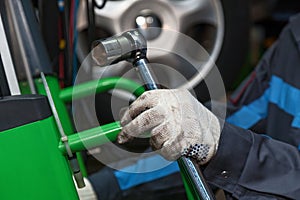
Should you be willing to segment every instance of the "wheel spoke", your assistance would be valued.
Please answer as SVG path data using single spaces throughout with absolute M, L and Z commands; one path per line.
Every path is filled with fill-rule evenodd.
M 125 14 L 135 1 L 108 1 L 105 6 L 105 7 L 101 9 L 95 8 L 95 20 L 96 26 L 103 27 L 108 31 L 113 34 L 116 34 L 121 32 L 125 30 L 122 29 L 121 20 L 122 16 Z
M 217 26 L 218 22 L 217 21 L 214 5 L 211 0 L 192 0 L 178 1 L 172 0 L 174 1 L 170 1 L 178 22 L 179 26 L 179 31 L 183 32 L 189 27 L 192 25 L 203 24 L 210 24 L 214 26 Z

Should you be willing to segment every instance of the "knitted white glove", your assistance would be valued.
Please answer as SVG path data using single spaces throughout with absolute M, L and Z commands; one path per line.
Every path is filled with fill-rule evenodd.
M 150 130 L 151 134 L 150 143 L 153 148 L 159 150 L 161 155 L 168 160 L 175 160 L 182 156 L 186 156 L 194 158 L 201 164 L 207 163 L 213 156 L 216 153 L 220 136 L 220 125 L 217 117 L 206 108 L 186 90 L 182 89 L 167 90 L 161 89 L 163 90 L 155 90 L 146 92 L 142 95 L 134 102 L 130 106 L 121 119 L 122 130 L 118 137 L 118 142 L 122 144 L 130 140 L 134 137 L 140 137 L 145 131 Z

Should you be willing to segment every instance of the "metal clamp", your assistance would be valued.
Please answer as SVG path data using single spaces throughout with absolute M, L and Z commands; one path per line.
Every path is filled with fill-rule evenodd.
M 85 183 L 84 182 L 83 177 L 80 171 L 78 161 L 77 159 L 72 152 L 70 146 L 68 142 L 68 138 L 63 129 L 62 124 L 59 118 L 58 113 L 55 106 L 54 101 L 51 94 L 48 84 L 45 77 L 44 73 L 42 71 L 41 76 L 41 77 L 46 93 L 50 106 L 56 122 L 59 132 L 61 136 L 61 141 L 64 143 L 68 157 L 69 161 L 75 180 L 78 187 L 79 188 L 85 187 Z

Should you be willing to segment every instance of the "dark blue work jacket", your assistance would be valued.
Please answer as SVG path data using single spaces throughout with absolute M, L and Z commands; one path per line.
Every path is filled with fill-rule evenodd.
M 209 182 L 225 190 L 227 195 L 228 199 L 300 199 L 300 155 L 299 151 L 300 145 L 300 14 L 290 19 L 289 23 L 282 32 L 278 40 L 267 52 L 255 70 L 244 82 L 232 96 L 231 101 L 228 106 L 228 116 L 222 132 L 219 147 L 216 155 L 205 168 L 204 173 Z

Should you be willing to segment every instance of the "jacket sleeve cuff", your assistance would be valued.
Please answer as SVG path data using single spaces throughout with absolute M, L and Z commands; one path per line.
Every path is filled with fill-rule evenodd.
M 247 160 L 248 155 L 252 145 L 253 137 L 252 132 L 229 124 L 225 122 L 222 131 L 219 144 L 217 153 L 207 165 L 204 170 L 204 174 L 208 182 L 229 192 L 234 193 L 236 186 L 241 175 L 244 167 Z

